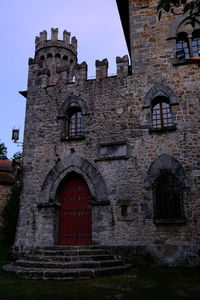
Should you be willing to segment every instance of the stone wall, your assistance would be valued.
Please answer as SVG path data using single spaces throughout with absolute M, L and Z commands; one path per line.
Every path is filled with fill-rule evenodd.
M 23 179 L 24 186 L 21 202 L 21 208 L 15 246 L 51 245 L 56 244 L 57 213 L 59 209 L 57 190 L 64 177 L 72 171 L 81 174 L 87 182 L 93 197 L 92 203 L 93 243 L 106 246 L 143 246 L 158 245 L 163 249 L 170 245 L 178 248 L 190 245 L 199 245 L 200 233 L 200 189 L 199 132 L 200 128 L 199 115 L 200 111 L 199 90 L 199 65 L 197 61 L 187 63 L 174 60 L 175 40 L 165 40 L 174 17 L 164 17 L 158 24 L 155 8 L 155 1 L 149 1 L 147 5 L 138 8 L 130 1 L 131 42 L 132 52 L 132 76 L 128 70 L 127 57 L 117 59 L 117 76 L 107 77 L 108 60 L 97 61 L 97 79 L 87 81 L 87 67 L 85 63 L 76 66 L 75 81 L 60 80 L 54 81 L 43 80 L 38 61 L 33 61 L 30 66 L 24 140 Z M 179 170 L 184 192 L 183 204 L 185 220 L 180 224 L 155 224 L 153 196 L 151 182 L 152 178 L 152 164 Z M 156 95 L 168 97 L 173 116 L 173 128 L 161 131 L 151 130 L 151 101 Z M 65 115 L 69 106 L 78 106 L 83 111 L 84 125 L 84 133 L 81 139 L 68 139 L 65 134 Z M 124 204 L 127 208 L 127 216 L 121 216 L 121 208 Z
M 169 86 L 178 94 L 179 104 L 173 107 L 176 126 L 176 130 L 157 133 L 149 133 L 149 125 L 150 109 L 143 106 L 145 96 L 153 85 L 153 78 L 150 83 L 143 79 L 147 86 L 141 88 L 141 78 L 130 76 L 122 79 L 115 77 L 105 79 L 100 82 L 92 81 L 86 81 L 81 87 L 75 83 L 64 86 L 49 87 L 45 91 L 41 88 L 28 100 L 27 109 L 26 130 L 24 154 L 24 193 L 29 195 L 24 198 L 27 204 L 27 217 L 30 223 L 30 208 L 37 211 L 36 205 L 40 198 L 40 192 L 45 178 L 58 161 L 64 161 L 71 155 L 76 155 L 86 160 L 101 174 L 108 191 L 108 196 L 111 206 L 102 207 L 104 218 L 102 232 L 102 239 L 98 234 L 98 243 L 104 243 L 125 244 L 149 242 L 168 242 L 183 243 L 195 238 L 192 232 L 197 232 L 199 196 L 198 149 L 192 145 L 198 145 L 199 131 L 199 98 L 194 94 L 189 97 L 184 94 L 179 96 L 177 87 L 172 81 Z M 185 198 L 185 213 L 187 217 L 187 223 L 183 225 L 163 226 L 158 227 L 153 223 L 152 206 L 152 192 L 145 189 L 144 184 L 148 169 L 153 161 L 164 152 L 178 160 L 183 167 L 191 187 Z M 59 110 L 64 101 L 73 94 L 84 100 L 88 108 L 88 113 L 85 117 L 87 126 L 85 128 L 85 139 L 80 141 L 61 141 L 62 124 L 58 118 Z M 99 156 L 99 148 L 106 144 L 111 147 L 115 143 L 127 143 L 128 151 L 125 156 L 103 158 Z M 131 221 L 117 221 L 118 201 L 129 201 L 131 209 Z M 156 77 L 154 84 L 159 83 Z M 113 214 L 114 222 L 111 217 L 111 210 Z M 105 208 L 108 214 L 104 213 Z M 193 117 L 189 117 L 191 112 Z

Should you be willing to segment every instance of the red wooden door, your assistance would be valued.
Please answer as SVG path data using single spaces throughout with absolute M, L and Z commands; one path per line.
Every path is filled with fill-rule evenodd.
M 92 240 L 91 212 L 91 210 L 88 202 L 91 200 L 91 194 L 87 184 L 83 178 L 79 176 L 74 176 L 68 178 L 64 183 L 60 191 L 60 201 L 61 205 L 59 213 L 59 226 L 58 243 L 61 245 L 87 245 L 91 244 Z

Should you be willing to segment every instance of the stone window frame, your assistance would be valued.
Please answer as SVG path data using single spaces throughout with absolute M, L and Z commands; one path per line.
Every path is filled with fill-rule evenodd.
M 80 97 L 73 95 L 71 95 L 64 101 L 59 110 L 57 119 L 59 120 L 59 128 L 61 135 L 61 141 L 81 140 L 85 139 L 86 132 L 85 130 L 88 124 L 88 119 L 89 111 L 84 100 Z M 82 113 L 82 134 L 81 134 L 70 136 L 68 130 L 68 115 L 71 110 L 76 110 Z
M 144 109 L 150 109 L 150 118 L 148 128 L 149 126 L 149 133 L 161 133 L 167 131 L 173 131 L 177 129 L 175 119 L 175 112 L 172 111 L 171 107 L 175 105 L 179 105 L 178 97 L 176 95 L 173 91 L 172 89 L 167 86 L 160 84 L 156 84 L 158 85 L 155 85 L 149 90 L 144 99 L 143 108 Z M 153 128 L 152 123 L 153 125 L 153 110 L 154 102 L 156 98 L 164 99 L 166 100 L 161 102 L 169 103 L 172 121 L 172 125 L 159 128 Z
M 144 185 L 146 189 L 152 192 L 153 215 L 153 219 L 155 224 L 157 225 L 162 224 L 184 224 L 186 221 L 186 204 L 187 196 L 189 192 L 191 187 L 187 177 L 186 178 L 185 172 L 180 162 L 173 157 L 165 153 L 159 155 L 151 164 L 147 172 L 147 175 L 144 182 Z M 155 209 L 155 204 L 154 185 L 156 181 L 159 176 L 163 171 L 167 171 L 175 176 L 179 182 L 180 188 L 182 191 L 182 204 L 181 202 L 182 216 L 179 218 L 156 218 Z
M 176 17 L 176 18 L 172 23 L 168 32 L 167 37 L 168 38 L 165 39 L 174 41 L 174 47 L 175 51 L 174 52 L 174 56 L 173 65 L 175 66 L 187 64 L 200 64 L 200 59 L 196 58 L 197 57 L 192 57 L 193 50 L 192 43 L 192 39 L 193 33 L 196 29 L 200 29 L 200 16 L 196 16 L 195 19 L 195 26 L 194 28 L 191 24 L 191 18 L 189 13 L 185 13 L 184 15 L 180 15 Z M 177 42 L 179 37 L 177 36 L 181 34 L 182 33 L 186 35 L 187 35 L 187 40 L 190 56 L 189 58 L 184 58 L 183 55 L 180 55 L 179 59 L 178 57 L 177 59 L 177 46 L 176 48 Z

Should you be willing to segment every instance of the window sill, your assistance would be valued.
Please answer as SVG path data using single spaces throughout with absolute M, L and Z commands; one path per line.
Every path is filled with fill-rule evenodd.
M 110 201 L 108 200 L 93 200 L 89 201 L 89 204 L 92 206 L 103 206 L 110 205 Z
M 105 157 L 95 159 L 95 162 L 102 161 L 106 161 L 119 160 L 123 160 L 121 159 L 126 160 L 128 160 L 130 157 L 126 155 L 122 156 L 119 156 Z
M 162 133 L 166 131 L 173 131 L 177 129 L 176 126 L 177 125 L 171 125 L 173 126 L 168 126 L 160 128 L 149 128 L 149 132 L 150 134 L 153 133 Z
M 62 205 L 60 203 L 56 202 L 50 202 L 46 203 L 37 203 L 37 207 L 38 209 L 42 209 L 45 208 L 43 209 L 50 208 L 58 208 Z
M 133 216 L 117 216 L 117 221 L 133 221 L 134 220 Z
M 176 59 L 173 61 L 173 65 L 176 66 L 182 65 L 193 64 L 200 64 L 200 59 L 196 58 L 198 59 L 193 58 L 193 59 L 191 58 L 189 59 Z
M 162 218 L 158 219 L 154 219 L 154 223 L 158 225 L 161 224 L 184 224 L 185 222 L 185 218 Z
M 67 137 L 60 139 L 63 141 L 69 141 L 80 140 L 84 140 L 85 138 L 86 137 L 82 135 L 79 135 L 75 136 Z

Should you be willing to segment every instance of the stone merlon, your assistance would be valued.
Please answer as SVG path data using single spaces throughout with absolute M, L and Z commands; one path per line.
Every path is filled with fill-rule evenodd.
M 103 61 L 98 60 L 97 59 L 95 64 L 96 66 L 96 79 L 97 81 L 102 79 L 108 77 L 108 60 L 106 59 L 101 60 Z
M 55 46 L 60 47 L 62 47 L 73 48 L 71 49 L 77 51 L 77 39 L 74 37 L 70 38 L 71 33 L 66 31 L 65 29 L 63 32 L 63 40 L 59 40 L 58 37 L 58 28 L 54 29 L 53 27 L 51 30 L 51 38 L 49 41 L 47 38 L 47 31 L 45 30 L 41 32 L 39 37 L 37 36 L 35 40 L 35 43 L 36 51 L 38 51 L 42 48 Z

